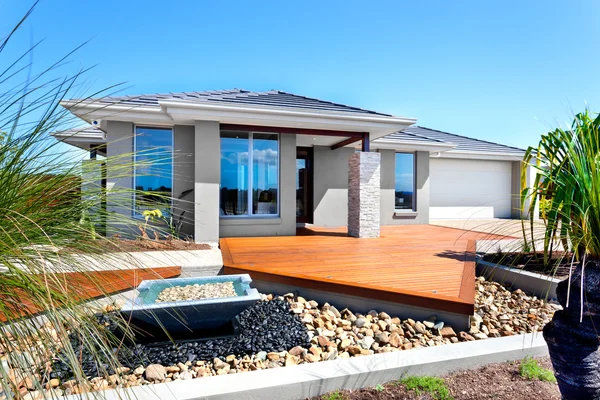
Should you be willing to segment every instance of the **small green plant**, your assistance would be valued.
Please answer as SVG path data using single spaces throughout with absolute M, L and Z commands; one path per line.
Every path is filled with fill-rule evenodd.
M 521 376 L 527 379 L 532 380 L 537 380 L 551 382 L 555 383 L 556 379 L 552 371 L 548 369 L 541 367 L 536 360 L 530 357 L 526 357 L 522 362 L 519 368 L 519 372 Z
M 546 198 L 540 198 L 539 201 L 539 215 L 543 220 L 547 220 L 549 212 L 551 211 L 552 202 L 550 199 Z
M 385 390 L 385 386 L 381 384 L 377 384 L 379 385 L 376 385 L 374 389 L 378 392 L 383 392 Z
M 178 238 L 178 230 L 174 223 L 172 216 L 166 217 L 159 208 L 152 210 L 143 210 L 142 214 L 145 220 L 144 225 L 139 227 L 143 238 L 149 238 L 146 230 L 149 222 L 153 222 L 158 221 L 162 222 L 166 224 L 169 230 L 170 234 L 172 238 Z M 154 233 L 156 239 L 158 239 L 158 235 L 156 231 Z
M 414 390 L 419 395 L 422 393 L 427 393 L 435 400 L 453 400 L 449 390 L 443 379 L 437 377 L 419 376 L 421 377 L 414 376 L 405 378 L 400 381 L 408 390 Z
M 322 400 L 343 400 L 346 398 L 340 390 L 335 390 L 337 391 L 326 394 L 322 396 Z

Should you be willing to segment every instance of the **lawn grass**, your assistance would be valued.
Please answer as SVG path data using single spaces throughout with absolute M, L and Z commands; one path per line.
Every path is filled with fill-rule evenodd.
M 556 379 L 552 371 L 548 369 L 541 367 L 536 360 L 530 357 L 526 357 L 521 363 L 519 367 L 519 372 L 521 376 L 527 379 L 532 380 L 537 380 L 549 382 L 556 383 Z
M 453 400 L 449 390 L 442 378 L 423 376 L 419 377 L 415 376 L 400 379 L 399 383 L 405 386 L 409 390 L 414 390 L 419 395 L 422 393 L 427 393 L 435 400 Z

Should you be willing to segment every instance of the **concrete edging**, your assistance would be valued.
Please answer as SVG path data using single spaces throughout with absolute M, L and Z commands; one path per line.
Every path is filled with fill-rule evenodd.
M 556 300 L 556 286 L 562 280 L 543 275 L 505 266 L 482 260 L 478 255 L 476 263 L 476 272 L 478 276 L 483 276 L 487 279 L 500 283 L 507 284 L 513 289 L 521 289 L 529 294 L 534 295 L 540 298 L 551 300 Z
M 94 398 L 110 400 L 131 397 L 140 399 L 185 400 L 223 400 L 227 399 L 246 400 L 257 400 L 268 399 L 291 400 L 304 399 L 340 389 L 355 389 L 373 386 L 411 375 L 443 375 L 454 371 L 475 368 L 492 363 L 497 363 L 522 359 L 527 356 L 546 356 L 548 352 L 546 344 L 540 332 L 521 335 L 408 350 L 347 359 L 340 359 L 296 366 L 263 370 L 150 385 L 117 390 L 113 389 L 95 393 Z M 63 399 L 73 400 L 93 397 L 88 394 L 67 396 Z

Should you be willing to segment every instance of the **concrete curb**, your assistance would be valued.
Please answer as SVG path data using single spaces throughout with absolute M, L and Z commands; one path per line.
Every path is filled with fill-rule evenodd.
M 528 356 L 546 356 L 548 352 L 546 344 L 540 332 L 499 338 L 387 353 L 301 365 L 293 367 L 279 368 L 151 385 L 118 390 L 109 390 L 91 395 L 74 395 L 64 398 L 70 400 L 90 398 L 113 400 L 131 397 L 140 399 L 217 400 L 233 399 L 240 400 L 260 400 L 267 399 L 290 400 L 304 399 L 340 389 L 355 389 L 373 386 L 411 375 L 443 375 L 453 371 L 476 368 L 487 364 L 518 360 Z
M 493 281 L 509 285 L 513 289 L 520 289 L 531 295 L 534 295 L 543 299 L 556 300 L 556 286 L 562 280 L 543 275 L 501 265 L 482 260 L 479 256 L 477 260 L 476 272 L 478 276 L 482 276 Z

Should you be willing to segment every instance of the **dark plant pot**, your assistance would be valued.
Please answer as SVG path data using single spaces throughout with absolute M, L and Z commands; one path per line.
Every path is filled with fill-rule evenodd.
M 581 307 L 581 278 L 582 270 L 578 267 L 574 272 L 571 279 L 570 297 L 568 307 L 566 303 L 568 286 L 568 279 L 560 282 L 557 286 L 557 298 L 564 309 L 555 313 L 551 322 L 544 327 L 543 335 L 547 343 L 554 370 L 563 399 L 572 400 L 600 399 L 600 355 L 599 351 L 600 315 L 600 267 L 596 261 L 587 263 L 584 273 L 584 299 L 583 318 L 580 323 Z

